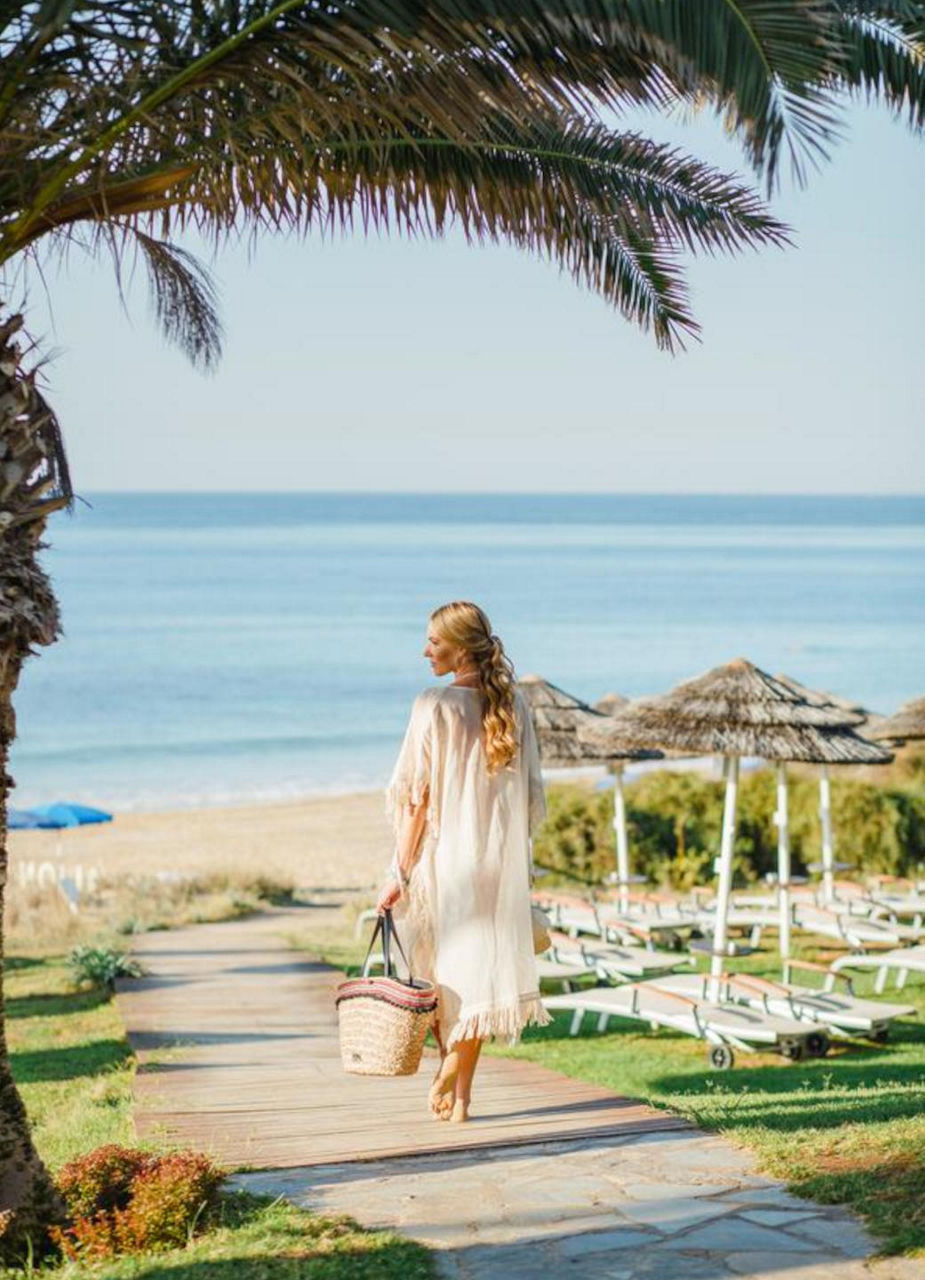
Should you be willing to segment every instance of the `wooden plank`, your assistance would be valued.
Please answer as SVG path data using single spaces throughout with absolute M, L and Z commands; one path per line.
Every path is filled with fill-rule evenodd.
M 392 1079 L 346 1075 L 340 1063 L 334 998 L 339 972 L 294 955 L 274 933 L 291 926 L 284 913 L 143 936 L 136 950 L 148 976 L 118 983 L 119 1008 L 141 1065 L 135 1080 L 137 1133 L 204 1149 L 231 1166 L 289 1167 L 532 1143 L 685 1128 L 684 1121 L 601 1089 L 557 1074 L 534 1062 L 484 1057 L 477 1074 L 471 1122 L 460 1126 L 439 1123 L 427 1112 L 426 1091 L 439 1060 L 428 1052 L 417 1076 Z

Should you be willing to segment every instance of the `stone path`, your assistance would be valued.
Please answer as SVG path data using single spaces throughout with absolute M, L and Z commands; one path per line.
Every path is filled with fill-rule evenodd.
M 481 1122 L 444 1127 L 421 1113 L 425 1080 L 365 1081 L 340 1073 L 330 997 L 336 974 L 285 951 L 284 933 L 302 919 L 278 913 L 239 922 L 146 935 L 138 949 L 150 976 L 137 984 L 121 983 L 118 997 L 126 1027 L 144 1062 L 137 1078 L 138 1131 L 197 1144 L 239 1165 L 244 1160 L 264 1171 L 237 1174 L 235 1184 L 321 1210 L 348 1213 L 365 1226 L 391 1228 L 430 1245 L 446 1280 L 735 1280 L 925 1280 L 925 1261 L 868 1259 L 875 1246 L 850 1212 L 796 1199 L 775 1181 L 756 1174 L 749 1153 L 651 1110 L 527 1064 L 488 1058 L 480 1067 Z
M 409 1158 L 242 1175 L 235 1182 L 253 1192 L 284 1196 L 305 1207 L 350 1214 L 365 1226 L 394 1229 L 436 1248 L 440 1274 L 450 1280 L 688 1280 L 923 1280 L 925 1263 L 911 1260 L 866 1261 L 875 1246 L 854 1217 L 843 1209 L 819 1206 L 790 1195 L 780 1184 L 753 1173 L 751 1157 L 720 1138 L 692 1130 L 684 1133 L 635 1135 L 615 1140 L 581 1140 L 469 1154 Z

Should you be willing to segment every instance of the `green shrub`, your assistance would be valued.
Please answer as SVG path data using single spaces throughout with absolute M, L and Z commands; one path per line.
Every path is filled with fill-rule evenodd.
M 684 889 L 709 880 L 719 848 L 723 807 L 723 783 L 694 774 L 660 770 L 647 774 L 626 786 L 628 836 L 632 869 L 656 884 Z M 832 772 L 832 817 L 837 856 L 870 872 L 904 875 L 913 874 L 925 858 L 925 793 L 915 787 L 885 786 Z M 536 863 L 568 878 L 590 884 L 601 884 L 615 869 L 612 792 L 589 792 L 580 786 L 564 784 L 549 788 L 547 819 L 533 844 Z M 734 867 L 737 883 L 749 883 L 777 869 L 776 782 L 774 770 L 767 768 L 743 776 L 739 788 Z M 804 771 L 788 779 L 788 801 L 793 869 L 799 873 L 821 856 L 818 774 Z
M 197 1229 L 207 1225 L 213 1213 L 224 1174 L 206 1156 L 188 1150 L 160 1156 L 114 1145 L 102 1147 L 66 1165 L 57 1180 L 68 1210 L 68 1225 L 52 1230 L 55 1241 L 71 1260 L 94 1260 L 125 1252 L 156 1251 L 185 1245 Z
M 143 971 L 140 965 L 125 953 L 113 948 L 81 945 L 74 948 L 68 956 L 68 962 L 78 981 L 90 983 L 95 986 L 112 988 L 116 978 L 121 976 L 138 977 L 142 975 Z

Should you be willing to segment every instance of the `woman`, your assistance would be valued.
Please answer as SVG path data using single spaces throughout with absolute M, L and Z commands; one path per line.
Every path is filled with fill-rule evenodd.
M 451 685 L 426 688 L 414 701 L 408 729 L 385 797 L 397 839 L 392 874 L 377 903 L 380 912 L 399 904 L 415 972 L 436 982 L 439 1001 L 435 1031 L 443 1060 L 430 1091 L 430 1107 L 436 1118 L 458 1122 L 467 1120 L 473 1079 L 482 1041 L 496 1035 L 515 1043 L 526 1023 L 546 1024 L 550 1019 L 540 1000 L 532 940 L 530 838 L 546 811 L 537 746 L 527 704 L 514 682 L 513 667 L 485 614 L 475 603 L 456 601 L 438 608 L 431 616 L 425 653 L 436 676 L 455 675 Z

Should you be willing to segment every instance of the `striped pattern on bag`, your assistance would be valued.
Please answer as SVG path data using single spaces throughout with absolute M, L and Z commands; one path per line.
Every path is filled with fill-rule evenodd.
M 339 985 L 336 997 L 342 1065 L 346 1072 L 359 1075 L 396 1076 L 415 1074 L 419 1068 L 425 1039 L 437 1006 L 436 991 L 432 984 L 417 982 L 413 987 L 396 979 L 384 977 L 361 977 L 347 980 Z

